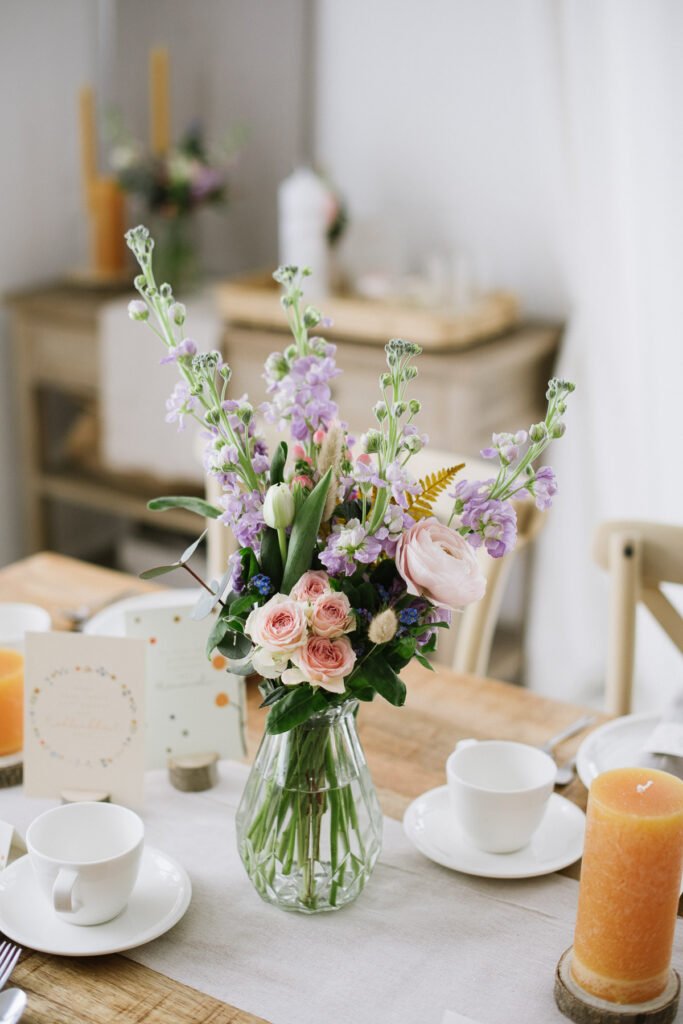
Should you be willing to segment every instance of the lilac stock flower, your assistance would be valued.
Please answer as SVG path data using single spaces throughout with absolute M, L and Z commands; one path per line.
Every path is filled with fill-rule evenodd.
M 371 486 L 381 489 L 387 486 L 387 483 L 379 477 L 377 469 L 376 462 L 366 455 L 357 459 L 354 466 L 355 482 Z
M 195 355 L 197 351 L 196 343 L 191 338 L 186 338 L 176 346 L 163 358 L 160 361 L 161 365 L 176 362 L 179 358 L 186 357 L 191 357 Z
M 351 519 L 343 526 L 335 526 L 325 549 L 320 555 L 320 560 L 331 575 L 352 575 L 356 567 L 356 562 L 367 564 L 374 562 L 382 552 L 382 544 L 374 537 L 368 535 L 367 530 L 357 519 Z
M 331 398 L 330 381 L 341 372 L 336 366 L 334 359 L 335 347 L 326 343 L 323 355 L 311 354 L 295 358 L 287 370 L 283 373 L 284 358 L 274 353 L 267 362 L 265 378 L 268 383 L 267 392 L 271 400 L 261 405 L 264 416 L 269 422 L 278 423 L 282 429 L 288 421 L 292 435 L 296 440 L 304 441 L 322 426 L 325 430 L 337 415 L 337 407 Z
M 558 490 L 558 486 L 554 471 L 550 466 L 543 466 L 536 472 L 535 479 L 528 485 L 528 489 L 535 499 L 536 506 L 539 510 L 543 511 L 551 507 L 553 498 Z
M 491 557 L 500 558 L 515 547 L 517 533 L 517 521 L 515 509 L 510 502 L 494 499 L 474 500 L 466 505 L 461 516 L 462 525 L 469 527 L 472 532 L 467 535 L 467 539 L 473 547 L 478 548 L 483 544 Z
M 261 534 L 265 526 L 263 515 L 263 496 L 259 490 L 243 492 L 236 487 L 232 490 L 227 491 L 218 500 L 218 504 L 222 506 L 225 510 L 219 519 L 232 529 L 236 540 L 240 547 L 250 547 L 258 552 Z
M 420 493 L 421 487 L 411 477 L 409 473 L 396 460 L 388 466 L 385 474 L 387 481 L 391 488 L 391 493 L 395 502 L 403 508 L 407 508 L 407 503 L 406 494 L 416 494 Z
M 382 524 L 374 534 L 375 539 L 381 542 L 383 551 L 390 557 L 394 556 L 398 541 L 403 532 L 415 523 L 413 518 L 398 505 L 389 505 Z
M 197 398 L 192 395 L 188 384 L 184 381 L 177 382 L 171 395 L 166 401 L 166 407 L 167 413 L 164 421 L 169 423 L 178 421 L 178 430 L 184 429 L 184 416 L 190 413 L 197 405 Z
M 481 456 L 486 459 L 500 458 L 502 464 L 508 465 L 516 461 L 520 455 L 520 448 L 528 441 L 528 435 L 527 431 L 521 430 L 514 434 L 508 433 L 495 433 L 492 437 L 492 446 L 484 449 L 480 452 Z

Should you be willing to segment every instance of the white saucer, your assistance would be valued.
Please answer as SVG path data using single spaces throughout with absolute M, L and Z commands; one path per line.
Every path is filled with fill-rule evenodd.
M 557 871 L 575 862 L 582 856 L 585 828 L 585 817 L 582 811 L 568 800 L 556 794 L 551 795 L 543 820 L 528 846 L 521 850 L 507 854 L 494 854 L 479 850 L 463 835 L 452 814 L 447 786 L 442 786 L 423 794 L 408 807 L 403 820 L 405 833 L 421 853 L 442 866 L 464 873 L 487 878 L 516 879 L 533 877 Z
M 661 719 L 661 714 L 651 712 L 628 715 L 608 722 L 591 732 L 580 745 L 577 755 L 577 772 L 584 785 L 589 789 L 593 780 L 604 771 L 616 768 L 635 766 L 645 744 L 649 736 Z
M 83 631 L 87 635 L 125 636 L 125 612 L 136 611 L 152 608 L 184 607 L 193 608 L 199 597 L 199 588 L 176 588 L 132 596 L 109 605 L 92 616 L 85 624 Z
M 9 939 L 34 951 L 67 956 L 93 956 L 120 952 L 146 943 L 166 932 L 184 916 L 191 898 L 191 884 L 186 872 L 175 860 L 154 848 L 144 847 L 140 873 L 127 907 L 118 917 L 102 925 L 84 926 L 69 924 L 54 914 L 44 894 L 37 884 L 28 856 L 14 862 L 0 874 L 0 930 Z

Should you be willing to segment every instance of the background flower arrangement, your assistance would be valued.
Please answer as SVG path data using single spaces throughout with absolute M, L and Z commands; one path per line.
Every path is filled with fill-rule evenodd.
M 318 310 L 303 303 L 303 285 L 309 270 L 283 266 L 275 273 L 293 340 L 283 352 L 271 354 L 264 366 L 267 398 L 260 412 L 292 437 L 270 456 L 256 426 L 255 410 L 246 397 L 228 398 L 231 373 L 218 352 L 200 353 L 185 332 L 186 311 L 167 283 L 157 286 L 152 267 L 153 240 L 141 226 L 126 236 L 142 270 L 134 282 L 141 298 L 130 303 L 130 316 L 148 323 L 168 349 L 164 361 L 175 361 L 181 378 L 167 404 L 167 420 L 182 426 L 186 416 L 200 422 L 206 439 L 205 468 L 221 482 L 219 507 L 194 498 L 170 497 L 151 501 L 151 508 L 186 507 L 231 526 L 239 546 L 222 580 L 205 583 L 197 614 L 219 612 L 206 644 L 209 655 L 216 648 L 230 659 L 233 671 L 258 671 L 268 715 L 267 733 L 288 736 L 284 770 L 273 767 L 272 746 L 259 753 L 243 805 L 241 853 L 253 881 L 265 899 L 306 910 L 329 909 L 358 894 L 380 851 L 377 799 L 357 791 L 364 764 L 340 787 L 339 750 L 346 745 L 349 763 L 363 759 L 352 738 L 333 741 L 331 728 L 316 729 L 315 723 L 336 721 L 351 708 L 378 695 L 400 707 L 407 695 L 399 672 L 414 658 L 428 668 L 439 628 L 448 627 L 452 613 L 481 598 L 486 588 L 475 550 L 483 545 L 493 557 L 501 557 L 516 544 L 516 514 L 511 499 L 526 498 L 547 509 L 557 489 L 552 469 L 534 465 L 552 440 L 562 436 L 570 382 L 550 381 L 546 419 L 514 434 L 497 434 L 482 454 L 496 466 L 486 481 L 456 480 L 464 466 L 455 464 L 418 482 L 409 473 L 410 460 L 428 441 L 416 425 L 421 403 L 408 392 L 417 375 L 418 345 L 395 338 L 386 345 L 387 370 L 381 375 L 373 425 L 356 443 L 339 417 L 329 386 L 336 375 L 335 348 L 315 332 L 326 324 Z M 439 523 L 432 513 L 434 502 L 447 489 L 454 502 L 449 524 Z M 187 565 L 198 541 L 176 563 L 147 571 L 148 578 Z M 358 798 L 365 800 L 366 823 L 359 822 Z

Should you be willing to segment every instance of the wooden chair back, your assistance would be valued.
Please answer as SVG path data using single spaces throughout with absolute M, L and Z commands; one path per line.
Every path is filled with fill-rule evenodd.
M 612 715 L 622 715 L 631 712 L 634 668 L 636 607 L 639 601 L 646 606 L 679 650 L 683 653 L 683 617 L 660 588 L 662 583 L 683 584 L 683 526 L 643 521 L 618 521 L 602 523 L 595 534 L 594 557 L 596 562 L 610 573 L 606 685 L 606 710 Z

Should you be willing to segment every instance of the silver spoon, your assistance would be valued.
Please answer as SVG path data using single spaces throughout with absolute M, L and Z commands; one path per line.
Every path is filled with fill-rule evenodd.
M 27 998 L 26 993 L 22 990 L 17 988 L 5 989 L 0 994 L 0 1024 L 16 1024 L 20 1019 L 24 1012 L 27 1002 Z

